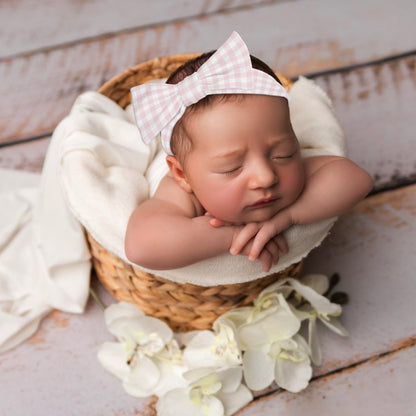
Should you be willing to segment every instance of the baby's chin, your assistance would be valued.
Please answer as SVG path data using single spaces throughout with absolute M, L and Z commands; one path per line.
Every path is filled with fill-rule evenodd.
M 264 222 L 269 220 L 275 215 L 283 208 L 278 208 L 271 206 L 259 208 L 253 209 L 249 209 L 239 215 L 237 215 L 226 221 L 235 224 L 246 224 L 252 222 Z

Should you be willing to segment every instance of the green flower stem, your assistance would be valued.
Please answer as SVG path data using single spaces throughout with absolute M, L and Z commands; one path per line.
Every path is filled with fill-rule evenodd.
M 101 309 L 104 310 L 106 309 L 106 306 L 92 287 L 90 287 L 89 291 L 91 296 Z

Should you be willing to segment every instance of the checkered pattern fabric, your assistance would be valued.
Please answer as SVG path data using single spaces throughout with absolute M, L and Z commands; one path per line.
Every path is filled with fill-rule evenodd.
M 137 124 L 143 141 L 148 144 L 157 134 L 161 133 L 162 146 L 167 153 L 172 155 L 170 144 L 172 131 L 177 121 L 181 118 L 187 107 L 197 102 L 206 96 L 216 94 L 257 94 L 283 97 L 288 99 L 288 95 L 285 89 L 269 75 L 252 67 L 249 52 L 243 40 L 237 33 L 233 32 L 229 39 L 194 73 L 177 84 L 165 84 L 149 83 L 138 86 L 131 89 L 134 112 Z

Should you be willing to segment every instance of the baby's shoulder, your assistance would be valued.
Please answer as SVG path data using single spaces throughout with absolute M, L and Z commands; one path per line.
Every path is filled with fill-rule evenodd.
M 203 215 L 203 208 L 193 193 L 185 191 L 169 173 L 161 180 L 161 181 L 153 197 L 177 208 L 184 212 L 185 215 L 192 218 L 198 216 Z
M 302 161 L 305 171 L 306 178 L 310 176 L 319 169 L 325 165 L 330 163 L 336 160 L 343 159 L 345 159 L 344 158 L 340 156 L 326 155 L 322 155 L 318 156 L 311 156 L 303 158 Z

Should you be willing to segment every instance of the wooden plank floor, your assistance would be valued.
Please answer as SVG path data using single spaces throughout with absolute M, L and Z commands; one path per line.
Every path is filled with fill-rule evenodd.
M 416 143 L 414 128 L 416 116 L 416 30 L 414 24 L 416 4 L 413 0 L 384 1 L 370 0 L 339 2 L 328 0 L 263 0 L 165 1 L 101 0 L 60 1 L 44 0 L 0 2 L 0 166 L 40 173 L 53 129 L 68 112 L 76 96 L 85 90 L 96 89 L 109 78 L 140 61 L 167 54 L 200 51 L 216 48 L 233 30 L 239 30 L 252 52 L 289 76 L 308 74 L 329 94 L 346 133 L 350 157 L 369 171 L 375 179 L 376 192 L 337 222 L 329 238 L 308 256 L 305 271 L 342 275 L 339 289 L 348 292 L 351 302 L 344 308 L 343 322 L 352 335 L 346 341 L 321 328 L 324 361 L 321 367 L 315 369 L 313 382 L 304 392 L 295 395 L 282 391 L 273 391 L 258 397 L 237 415 L 248 416 L 286 414 L 333 415 L 416 415 L 416 319 L 414 271 L 416 267 L 415 231 L 416 225 Z M 34 336 L 16 348 L 0 356 L 0 415 L 136 415 L 149 416 L 154 414 L 153 399 L 135 399 L 123 392 L 120 382 L 104 371 L 96 359 L 97 348 L 111 337 L 104 325 L 102 310 L 91 300 L 84 315 L 71 315 L 56 311 L 46 318 Z M 94 284 L 106 303 L 113 301 L 95 280 Z

